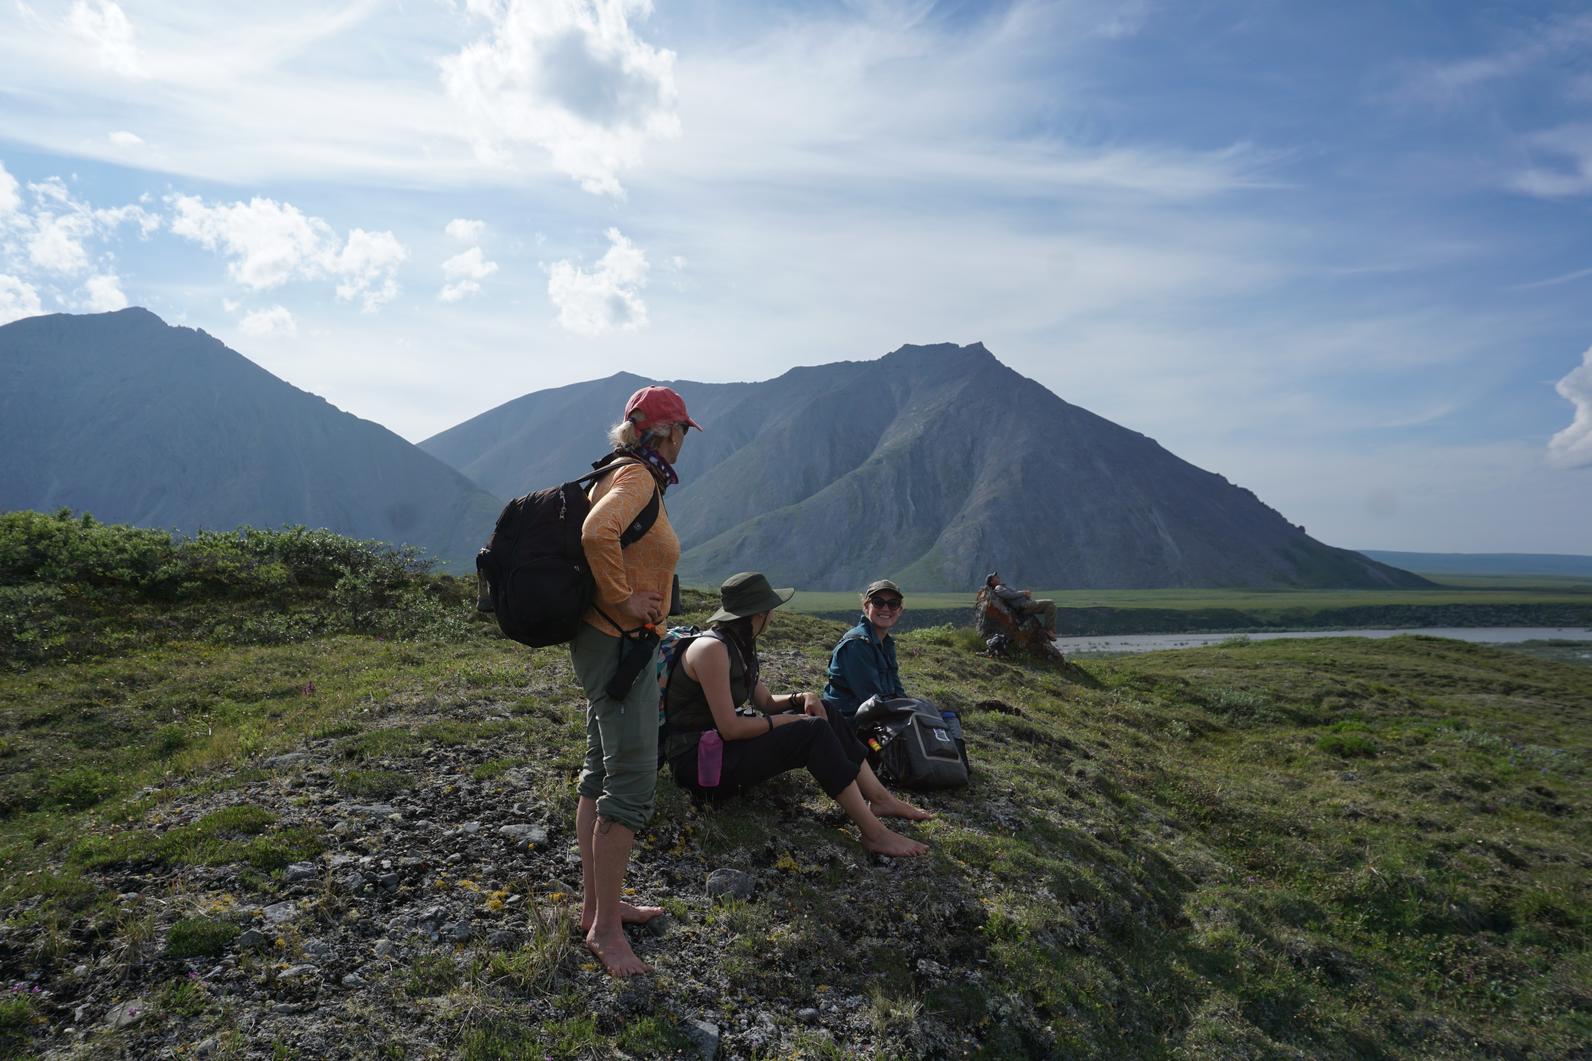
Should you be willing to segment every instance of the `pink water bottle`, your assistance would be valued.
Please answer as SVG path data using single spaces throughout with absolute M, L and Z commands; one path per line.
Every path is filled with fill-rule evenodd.
M 723 740 L 717 729 L 709 729 L 703 732 L 699 740 L 697 759 L 697 786 L 703 788 L 715 788 L 719 786 L 721 778 L 723 751 Z

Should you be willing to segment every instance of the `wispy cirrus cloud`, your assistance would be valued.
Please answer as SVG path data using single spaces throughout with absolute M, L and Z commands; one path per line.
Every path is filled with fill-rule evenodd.
M 1406 71 L 1403 81 L 1404 90 L 1412 98 L 1426 102 L 1443 104 L 1455 102 L 1488 85 L 1540 71 L 1550 61 L 1582 50 L 1592 43 L 1592 15 L 1577 15 L 1531 21 L 1529 30 L 1516 34 L 1515 39 L 1495 49 L 1463 58 L 1413 65 Z
M 1534 164 L 1514 177 L 1512 183 L 1515 189 L 1538 198 L 1557 199 L 1592 195 L 1592 123 L 1567 126 L 1537 133 L 1526 138 L 1526 146 L 1536 154 L 1548 156 L 1553 162 Z

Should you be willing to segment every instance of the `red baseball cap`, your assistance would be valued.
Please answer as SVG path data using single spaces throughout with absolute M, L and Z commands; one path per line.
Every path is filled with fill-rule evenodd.
M 646 386 L 636 391 L 630 398 L 625 407 L 625 418 L 634 420 L 639 426 L 670 422 L 684 422 L 699 430 L 704 428 L 688 415 L 684 401 L 676 391 L 666 386 Z

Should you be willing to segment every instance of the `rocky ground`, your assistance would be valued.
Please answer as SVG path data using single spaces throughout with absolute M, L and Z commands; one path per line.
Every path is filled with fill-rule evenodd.
M 770 783 L 754 807 L 697 808 L 665 778 L 659 784 L 663 810 L 638 847 L 630 880 L 636 901 L 664 901 L 670 913 L 631 934 L 637 951 L 658 972 L 628 983 L 609 978 L 578 942 L 579 863 L 572 831 L 573 785 L 567 750 L 537 744 L 538 728 L 502 704 L 392 705 L 378 728 L 322 738 L 177 795 L 147 790 L 148 811 L 88 848 L 84 880 L 117 893 L 116 908 L 44 940 L 45 927 L 0 929 L 0 966 L 49 1033 L 31 1043 L 45 1057 L 370 1057 L 580 1055 L 626 1028 L 636 1056 L 744 1057 L 820 1053 L 960 1055 L 978 1046 L 974 1029 L 925 1016 L 911 1002 L 885 998 L 858 955 L 886 951 L 924 993 L 947 986 L 979 992 L 982 905 L 962 887 L 902 912 L 879 903 L 881 894 L 939 893 L 931 860 L 892 862 L 865 854 L 841 813 L 800 773 Z M 296 844 L 301 857 L 266 872 L 251 862 L 283 860 Z M 768 986 L 794 980 L 802 989 L 769 996 Z

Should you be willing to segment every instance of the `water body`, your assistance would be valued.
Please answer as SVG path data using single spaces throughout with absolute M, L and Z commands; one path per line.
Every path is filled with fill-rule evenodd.
M 1585 641 L 1592 652 L 1592 628 L 1477 627 L 1473 628 L 1367 629 L 1341 630 L 1268 631 L 1243 634 L 1221 633 L 1188 633 L 1090 636 L 1058 638 L 1056 643 L 1067 656 L 1125 654 L 1206 646 L 1240 638 L 1256 641 L 1295 638 L 1348 637 L 1383 638 L 1405 635 L 1416 635 L 1447 638 L 1476 643 L 1502 644 L 1547 640 Z

